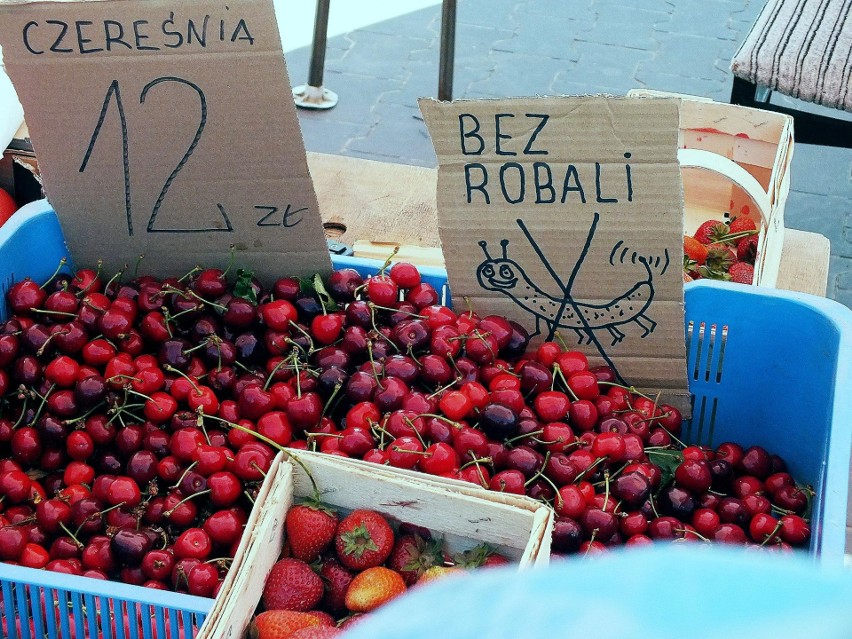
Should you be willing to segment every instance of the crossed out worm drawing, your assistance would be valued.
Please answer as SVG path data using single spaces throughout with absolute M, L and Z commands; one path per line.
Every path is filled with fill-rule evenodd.
M 617 369 L 601 344 L 596 333 L 607 332 L 612 339 L 610 346 L 620 343 L 626 335 L 618 327 L 633 323 L 642 329 L 641 339 L 646 337 L 656 329 L 656 322 L 645 314 L 654 298 L 652 263 L 656 269 L 663 261 L 662 275 L 669 266 L 668 250 L 664 254 L 664 258 L 647 258 L 635 252 L 630 253 L 630 261 L 644 266 L 645 277 L 624 293 L 604 304 L 592 304 L 576 300 L 572 294 L 573 285 L 588 254 L 599 220 L 599 214 L 595 213 L 586 240 L 567 280 L 560 278 L 522 220 L 516 222 L 560 291 L 560 296 L 550 295 L 531 280 L 521 265 L 507 256 L 508 239 L 501 240 L 502 257 L 492 257 L 487 251 L 487 241 L 478 241 L 487 258 L 477 267 L 477 279 L 482 288 L 504 294 L 519 306 L 535 317 L 535 330 L 533 336 L 542 333 L 542 322 L 547 328 L 547 340 L 552 340 L 558 328 L 567 329 L 577 334 L 580 343 L 594 344 L 604 359 L 617 373 Z M 613 266 L 621 248 L 619 261 L 623 263 L 629 252 L 620 240 L 612 249 L 609 261 Z

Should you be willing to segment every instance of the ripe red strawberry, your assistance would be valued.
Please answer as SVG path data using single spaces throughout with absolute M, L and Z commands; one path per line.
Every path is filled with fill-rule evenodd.
M 401 574 L 407 586 L 413 585 L 427 569 L 435 565 L 443 565 L 442 543 L 437 540 L 428 540 L 417 534 L 401 535 L 397 540 L 386 565 Z
M 499 554 L 491 547 L 487 544 L 481 544 L 471 549 L 458 554 L 453 558 L 456 565 L 465 568 L 497 567 L 510 563 L 507 558 Z
M 729 273 L 733 282 L 745 284 L 752 284 L 754 276 L 754 267 L 750 264 L 743 262 L 737 262 L 731 266 Z
M 753 264 L 756 260 L 758 237 L 756 234 L 742 239 L 737 243 L 737 257 L 738 261 Z
M 338 557 L 345 566 L 354 570 L 360 570 L 381 565 L 388 557 L 393 549 L 394 535 L 392 528 L 380 513 L 370 510 L 360 509 L 352 512 L 339 523 L 336 534 L 335 544 Z
M 338 523 L 338 517 L 333 511 L 317 503 L 306 503 L 292 507 L 288 512 L 285 521 L 286 532 L 292 556 L 306 562 L 313 562 L 331 544 L 334 539 Z
M 259 614 L 253 619 L 250 629 L 250 638 L 255 639 L 285 639 L 301 629 L 315 627 L 322 625 L 323 621 L 314 615 L 302 612 L 282 610 L 271 610 Z
M 717 242 L 729 232 L 727 225 L 720 221 L 716 220 L 708 220 L 701 224 L 697 231 L 692 236 L 702 244 L 708 245 Z
M 267 610 L 277 610 L 308 611 L 315 607 L 323 597 L 323 582 L 307 563 L 293 558 L 286 558 L 278 561 L 273 567 L 264 587 L 262 598 L 264 606 Z
M 322 564 L 320 570 L 320 575 L 325 583 L 325 592 L 323 600 L 323 608 L 335 612 L 339 612 L 345 610 L 345 594 L 355 574 L 341 564 L 337 559 L 332 557 L 325 560 Z
M 736 217 L 729 223 L 729 233 L 731 234 L 757 230 L 757 225 L 751 218 L 745 217 Z

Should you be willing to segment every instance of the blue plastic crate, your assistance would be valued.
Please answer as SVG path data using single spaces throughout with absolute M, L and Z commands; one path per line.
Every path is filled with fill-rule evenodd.
M 697 282 L 686 285 L 686 327 L 690 389 L 694 395 L 694 417 L 685 427 L 684 440 L 713 446 L 730 439 L 745 445 L 760 445 L 785 457 L 794 476 L 815 487 L 811 552 L 824 565 L 841 565 L 843 560 L 852 432 L 852 320 L 852 311 L 835 302 L 808 295 L 712 282 Z M 99 634 L 90 630 L 88 637 L 146 639 L 185 636 L 173 633 L 198 628 L 213 600 L 57 574 L 0 564 L 1 609 L 7 620 L 37 612 L 29 603 L 42 596 L 62 613 L 77 610 L 111 610 L 115 615 L 130 610 L 148 624 L 140 634 L 133 625 L 125 635 L 123 625 L 106 623 Z M 0 229 L 0 292 L 23 276 L 42 282 L 52 275 L 62 257 L 68 257 L 58 220 L 45 200 L 26 205 Z M 66 639 L 87 635 L 70 633 L 66 615 L 65 626 L 43 616 L 35 636 Z M 376 272 L 382 262 L 333 255 L 335 268 L 353 267 L 365 275 Z M 444 270 L 423 269 L 423 277 L 449 299 Z M 110 618 L 89 614 L 84 622 L 96 624 Z M 5 318 L 5 305 L 0 304 L 0 319 Z M 28 627 L 20 636 L 30 639 Z

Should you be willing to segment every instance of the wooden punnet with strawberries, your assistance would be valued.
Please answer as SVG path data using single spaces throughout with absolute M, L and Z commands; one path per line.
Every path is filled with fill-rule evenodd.
M 521 568 L 548 563 L 553 511 L 533 499 L 457 486 L 451 488 L 422 475 L 413 477 L 374 471 L 370 464 L 302 451 L 290 451 L 289 461 L 277 459 L 270 470 L 275 480 L 250 541 L 245 563 L 252 568 L 242 573 L 211 611 L 211 620 L 200 637 L 238 636 L 246 627 L 256 605 L 258 614 L 250 622 L 252 636 L 268 639 L 292 636 L 330 636 L 391 600 L 430 581 L 451 577 L 461 571 L 515 563 Z

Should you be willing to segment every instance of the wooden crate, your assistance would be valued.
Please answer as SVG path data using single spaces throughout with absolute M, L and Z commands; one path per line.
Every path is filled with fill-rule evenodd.
M 552 531 L 553 511 L 544 504 L 486 491 L 448 490 L 444 484 L 422 476 L 395 475 L 391 470 L 373 466 L 367 468 L 348 459 L 327 455 L 293 451 L 297 462 L 289 461 L 282 452 L 270 472 L 274 482 L 261 508 L 262 513 L 251 535 L 245 561 L 227 590 L 223 589 L 197 639 L 236 639 L 243 636 L 260 599 L 265 582 L 283 547 L 285 514 L 296 499 L 314 495 L 308 472 L 316 483 L 322 500 L 345 513 L 358 508 L 376 509 L 392 520 L 422 526 L 439 535 L 450 553 L 463 551 L 485 542 L 518 563 L 520 570 L 549 563 L 550 536 Z
M 784 209 L 790 186 L 790 167 L 794 146 L 792 117 L 762 110 L 720 103 L 699 97 L 645 90 L 633 90 L 627 95 L 635 97 L 677 97 L 681 99 L 679 141 L 685 200 L 685 232 L 692 235 L 706 219 L 727 219 L 731 216 L 745 216 L 754 220 L 760 229 L 754 284 L 774 287 L 777 281 L 784 238 Z

